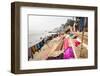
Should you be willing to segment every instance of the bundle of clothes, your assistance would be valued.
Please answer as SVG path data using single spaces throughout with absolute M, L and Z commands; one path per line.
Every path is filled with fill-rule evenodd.
M 64 50 L 64 54 L 63 58 L 66 59 L 70 59 L 75 58 L 74 51 L 73 53 L 73 48 L 70 41 L 72 38 L 72 41 L 75 47 L 78 47 L 80 45 L 80 41 L 77 40 L 77 36 L 75 34 L 71 33 L 69 34 L 65 37 L 64 42 L 63 48 Z
M 74 51 L 70 41 L 72 38 L 72 42 L 75 47 L 77 47 L 82 43 L 78 40 L 77 39 L 78 36 L 74 33 L 69 33 L 64 37 L 63 42 L 62 50 L 63 50 L 65 51 L 58 56 L 56 57 L 48 57 L 47 61 L 48 60 L 55 59 L 74 59 L 75 57 L 74 52 L 72 51 Z

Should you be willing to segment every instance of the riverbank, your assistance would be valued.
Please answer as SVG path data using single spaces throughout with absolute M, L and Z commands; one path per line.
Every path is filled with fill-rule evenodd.
M 45 44 L 44 45 L 37 53 L 36 51 L 34 55 L 33 53 L 33 59 L 29 59 L 32 60 L 46 60 L 50 59 L 48 60 L 53 59 L 63 59 L 63 52 L 64 54 L 63 44 L 64 40 L 63 37 L 59 36 L 59 37 L 54 38 L 51 40 L 50 40 Z M 87 44 L 88 40 L 87 42 L 88 38 L 87 40 L 88 36 L 87 38 L 86 34 L 83 38 L 83 39 L 84 40 L 82 44 L 81 41 L 82 43 L 81 39 L 82 37 L 81 32 L 78 37 L 78 41 L 79 39 L 81 44 L 79 46 L 75 47 L 73 41 L 72 42 L 72 43 L 74 54 L 76 57 L 74 57 L 79 59 L 82 58 L 87 58 L 88 56 L 88 51 Z

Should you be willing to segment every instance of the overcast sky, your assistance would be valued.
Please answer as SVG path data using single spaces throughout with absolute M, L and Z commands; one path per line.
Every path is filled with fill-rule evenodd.
M 61 26 L 61 24 L 65 24 L 67 20 L 68 19 L 72 19 L 72 17 L 67 17 L 53 16 L 40 16 L 34 15 L 30 15 L 29 18 L 29 34 L 41 33 L 45 31 L 49 31 L 53 30 L 53 29 Z

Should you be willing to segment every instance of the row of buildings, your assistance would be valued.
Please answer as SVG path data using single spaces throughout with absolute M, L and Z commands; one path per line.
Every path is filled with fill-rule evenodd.
M 78 31 L 81 32 L 85 31 L 83 32 L 88 32 L 88 18 L 86 17 L 73 17 L 73 19 L 68 19 L 65 24 L 63 24 L 59 27 L 54 29 L 53 32 L 59 33 L 57 32 L 65 32 L 66 30 L 71 28 L 71 31 L 76 32 Z

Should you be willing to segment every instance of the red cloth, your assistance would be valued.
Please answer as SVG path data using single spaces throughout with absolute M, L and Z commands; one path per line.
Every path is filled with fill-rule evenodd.
M 80 42 L 78 40 L 74 40 L 74 43 L 76 47 L 80 45 Z

